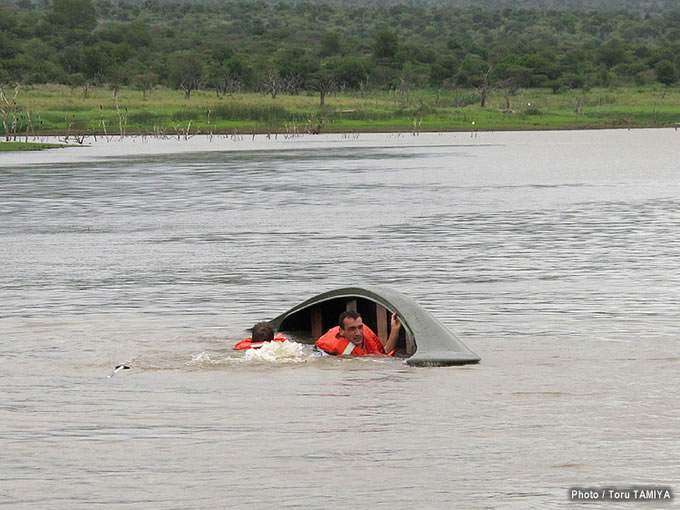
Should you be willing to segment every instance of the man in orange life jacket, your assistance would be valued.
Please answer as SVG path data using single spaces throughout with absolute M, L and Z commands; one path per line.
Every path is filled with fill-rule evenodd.
M 265 343 L 273 341 L 279 341 L 283 342 L 289 339 L 285 335 L 281 334 L 275 335 L 272 325 L 268 322 L 264 321 L 265 322 L 260 322 L 254 325 L 252 329 L 252 334 L 250 338 L 240 341 L 234 346 L 234 350 L 244 350 L 252 348 L 257 349 L 262 347 Z
M 354 311 L 346 311 L 339 316 L 339 325 L 332 328 L 317 340 L 315 344 L 318 348 L 330 354 L 339 355 L 351 355 L 355 356 L 374 355 L 393 355 L 399 335 L 401 324 L 396 313 L 391 316 L 391 330 L 387 341 L 384 346 L 378 337 L 368 326 L 364 325 L 360 314 Z

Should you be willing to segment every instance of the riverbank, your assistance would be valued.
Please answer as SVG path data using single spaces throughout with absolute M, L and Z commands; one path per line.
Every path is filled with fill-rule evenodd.
M 650 86 L 555 93 L 547 89 L 518 90 L 508 94 L 503 91 L 494 91 L 489 94 L 485 107 L 480 107 L 478 91 L 460 89 L 452 91 L 407 90 L 336 94 L 327 97 L 325 106 L 320 107 L 318 94 L 312 93 L 294 96 L 257 94 L 251 93 L 220 96 L 208 91 L 194 91 L 188 101 L 180 91 L 161 89 L 145 93 L 132 89 L 121 89 L 116 92 L 106 88 L 70 88 L 65 86 L 49 85 L 21 89 L 17 95 L 12 135 L 58 136 L 63 137 L 141 135 L 184 137 L 197 134 L 265 134 L 330 133 L 488 131 L 511 130 L 554 130 L 622 128 L 675 127 L 680 124 L 680 89 Z
M 67 147 L 69 145 L 53 143 L 48 143 L 28 142 L 0 141 L 0 151 L 8 152 L 11 151 L 35 151 L 48 149 L 61 148 Z

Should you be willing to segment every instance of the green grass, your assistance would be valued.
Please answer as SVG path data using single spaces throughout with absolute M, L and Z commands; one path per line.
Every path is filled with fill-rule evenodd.
M 665 127 L 680 124 L 680 88 L 667 89 L 653 86 L 554 93 L 546 89 L 519 90 L 511 96 L 509 109 L 501 92 L 491 92 L 484 109 L 479 106 L 477 93 L 472 90 L 441 91 L 373 92 L 363 95 L 332 95 L 326 98 L 326 106 L 320 108 L 318 94 L 291 96 L 279 95 L 274 99 L 265 95 L 252 93 L 218 97 L 212 91 L 194 91 L 189 101 L 181 91 L 158 89 L 144 99 L 142 92 L 130 89 L 121 89 L 118 95 L 118 110 L 112 92 L 104 88 L 90 88 L 86 96 L 81 89 L 52 85 L 23 88 L 18 97 L 16 133 L 29 131 L 38 135 L 137 134 L 175 135 L 180 133 L 287 132 L 313 131 L 323 121 L 320 132 L 439 131 L 565 129 L 620 127 Z
M 35 143 L 31 142 L 8 142 L 0 142 L 0 151 L 32 151 L 56 148 L 60 148 L 65 147 L 65 145 L 59 144 Z

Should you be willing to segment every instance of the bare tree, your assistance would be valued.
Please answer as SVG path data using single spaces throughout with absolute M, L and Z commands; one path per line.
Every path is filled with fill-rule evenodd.
M 17 115 L 18 107 L 16 102 L 20 89 L 19 84 L 16 84 L 13 97 L 10 99 L 6 96 L 1 86 L 0 87 L 0 114 L 2 118 L 6 141 L 9 141 L 13 132 L 16 137 Z M 11 120 L 11 126 L 10 123 L 10 118 Z
M 481 84 L 477 88 L 478 93 L 479 91 L 480 97 L 480 105 L 483 109 L 486 105 L 488 94 L 491 90 L 490 85 L 489 76 L 495 66 L 489 64 L 487 70 L 482 73 L 482 80 Z
M 242 86 L 239 74 L 233 72 L 226 68 L 224 68 L 219 73 L 215 81 L 215 87 L 218 98 L 221 95 L 227 95 L 231 96 L 235 93 L 240 92 Z
M 322 108 L 325 104 L 325 100 L 326 96 L 330 94 L 336 90 L 337 86 L 335 80 L 329 77 L 319 77 L 312 82 L 312 88 L 320 93 L 320 105 Z
M 272 70 L 266 72 L 262 78 L 262 88 L 264 92 L 270 94 L 274 100 L 283 87 L 283 81 L 279 75 Z
M 315 123 L 315 118 L 311 118 L 308 120 L 307 131 L 310 134 L 320 134 L 322 130 L 325 126 L 327 121 L 324 116 L 319 116 Z
M 154 85 L 158 80 L 158 75 L 151 71 L 147 71 L 139 74 L 134 77 L 133 82 L 137 88 L 143 90 L 143 100 L 146 101 L 147 99 L 147 90 L 150 96 Z
M 369 88 L 369 81 L 367 76 L 366 80 L 361 80 L 359 84 L 359 96 L 365 99 L 367 96 Z
M 286 92 L 291 95 L 297 95 L 302 87 L 303 83 L 303 77 L 298 73 L 291 73 L 286 76 L 283 80 L 283 87 Z
M 515 78 L 511 77 L 510 78 L 506 78 L 497 82 L 498 88 L 503 91 L 505 102 L 505 109 L 510 111 L 511 107 L 510 100 L 511 95 L 515 92 L 517 82 Z
M 203 85 L 203 81 L 201 77 L 193 76 L 187 76 L 178 83 L 179 88 L 183 90 L 185 94 L 185 99 L 190 100 L 191 92 L 198 89 Z
M 409 101 L 410 83 L 402 77 L 400 79 L 399 90 L 401 101 L 408 107 Z
M 116 110 L 119 120 L 119 126 L 121 139 L 126 136 L 127 120 L 127 108 L 124 108 L 125 113 L 121 110 L 118 99 L 117 91 L 114 95 L 114 98 Z

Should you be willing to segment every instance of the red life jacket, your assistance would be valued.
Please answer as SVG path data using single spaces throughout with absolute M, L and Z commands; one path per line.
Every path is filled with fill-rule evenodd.
M 270 342 L 253 342 L 251 337 L 238 342 L 233 349 L 236 350 L 244 350 L 252 348 L 256 349 L 261 348 L 264 344 Z M 279 333 L 274 336 L 272 341 L 276 341 L 283 342 L 289 340 L 285 335 Z
M 330 354 L 339 355 L 366 356 L 364 355 L 386 355 L 384 348 L 378 337 L 369 327 L 364 324 L 363 328 L 364 338 L 363 348 L 351 343 L 347 338 L 339 336 L 340 326 L 333 327 L 314 343 L 318 348 Z

